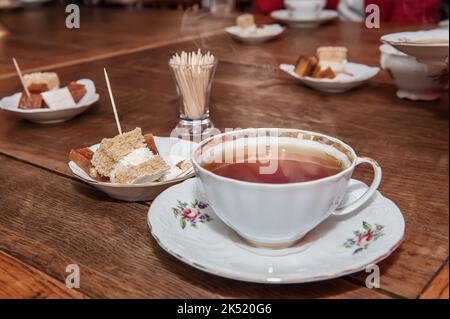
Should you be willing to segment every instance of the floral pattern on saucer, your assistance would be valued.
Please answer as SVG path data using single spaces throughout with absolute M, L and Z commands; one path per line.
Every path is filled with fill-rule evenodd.
M 179 200 L 178 201 L 177 207 L 172 208 L 173 213 L 175 218 L 179 219 L 180 225 L 183 230 L 188 223 L 192 227 L 196 228 L 198 222 L 205 223 L 211 221 L 212 219 L 208 214 L 202 211 L 202 210 L 206 208 L 210 205 L 204 202 L 196 200 L 191 203 L 183 202 Z
M 375 241 L 379 238 L 384 235 L 383 232 L 384 226 L 382 225 L 376 224 L 373 226 L 364 220 L 362 224 L 364 226 L 362 231 L 358 230 L 354 231 L 354 237 L 348 239 L 344 242 L 343 246 L 347 248 L 357 248 L 353 251 L 353 255 L 359 253 L 366 249 L 370 246 L 371 242 Z

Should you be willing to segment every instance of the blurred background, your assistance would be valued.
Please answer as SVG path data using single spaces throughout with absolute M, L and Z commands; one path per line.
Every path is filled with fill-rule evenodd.
M 51 5 L 59 4 L 63 5 L 72 3 L 89 6 L 105 6 L 172 9 L 174 10 L 199 9 L 210 11 L 217 13 L 228 13 L 232 11 L 250 12 L 257 13 L 269 13 L 274 10 L 280 9 L 284 7 L 284 0 L 0 0 L 0 11 L 17 10 L 31 10 Z M 449 15 L 449 0 L 327 0 L 327 8 L 339 11 L 341 19 L 362 20 L 365 14 L 364 9 L 365 5 L 372 3 L 379 5 L 381 9 L 381 17 L 382 21 L 389 21 L 401 23 L 431 23 L 447 19 Z
M 0 0 L 0 9 L 29 8 L 34 8 L 57 3 L 64 4 L 74 3 L 81 5 L 110 6 L 127 7 L 127 6 L 157 8 L 182 10 L 195 7 L 199 8 L 208 9 L 212 7 L 216 9 L 222 7 L 218 9 L 238 8 L 244 10 L 252 5 L 252 0 L 173 0 L 76 0 L 72 1 L 56 0 Z

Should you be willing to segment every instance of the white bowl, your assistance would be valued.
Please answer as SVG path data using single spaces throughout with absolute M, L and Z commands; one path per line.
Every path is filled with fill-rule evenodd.
M 104 182 L 100 182 L 93 179 L 76 164 L 71 160 L 68 165 L 74 176 L 96 188 L 113 198 L 126 201 L 145 201 L 152 200 L 160 193 L 167 188 L 186 179 L 194 176 L 194 172 L 185 176 L 163 182 L 154 182 L 142 184 L 119 184 Z M 155 142 L 161 156 L 166 159 L 174 156 L 185 159 L 190 159 L 192 151 L 196 143 L 175 138 L 163 137 L 159 137 L 155 136 Z M 95 144 L 89 148 L 95 152 L 100 144 Z
M 434 64 L 441 65 L 449 55 L 449 35 L 448 30 L 442 29 L 434 29 L 432 30 L 409 32 L 402 32 L 385 35 L 381 37 L 381 41 L 394 47 L 398 50 L 406 54 L 414 57 L 423 63 L 430 64 Z
M 310 77 L 300 77 L 295 71 L 295 65 L 281 64 L 280 69 L 290 75 L 303 84 L 319 91 L 331 93 L 340 93 L 348 91 L 364 84 L 377 75 L 380 69 L 377 67 L 371 67 L 366 65 L 353 63 L 347 63 L 346 67 L 346 71 L 354 76 L 340 75 L 333 79 L 318 79 Z
M 381 56 L 380 63 L 383 69 L 387 71 L 398 89 L 397 94 L 398 98 L 404 98 L 414 100 L 423 100 L 428 101 L 435 100 L 441 97 L 443 91 L 448 84 L 448 71 L 446 66 L 443 62 L 439 65 L 424 64 L 417 61 L 416 58 L 407 55 L 397 50 L 393 47 L 387 44 L 380 45 Z
M 311 17 L 300 17 L 288 10 L 276 10 L 271 13 L 271 17 L 276 20 L 283 23 L 287 24 L 290 28 L 315 28 L 326 22 L 334 19 L 338 17 L 337 11 L 331 10 L 322 10 L 317 16 Z
M 43 124 L 60 123 L 71 119 L 87 110 L 88 108 L 99 100 L 99 94 L 97 94 L 95 86 L 92 80 L 88 79 L 82 79 L 75 82 L 85 85 L 87 91 L 84 97 L 79 101 L 75 107 L 56 109 L 45 108 L 35 109 L 19 109 L 18 106 L 21 96 L 21 92 L 16 93 L 0 100 L 0 109 L 8 112 L 20 118 L 28 120 L 36 123 Z
M 252 32 L 249 32 L 237 26 L 232 26 L 225 29 L 226 32 L 234 39 L 241 42 L 249 44 L 258 44 L 266 42 L 278 36 L 284 32 L 285 28 L 284 28 L 277 24 L 270 25 L 265 25 L 261 28 L 256 29 Z

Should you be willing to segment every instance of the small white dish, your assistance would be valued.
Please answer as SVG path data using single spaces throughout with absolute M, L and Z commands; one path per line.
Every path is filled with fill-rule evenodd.
M 380 62 L 381 67 L 388 73 L 398 89 L 396 93 L 397 97 L 413 100 L 433 101 L 441 97 L 445 88 L 448 87 L 448 69 L 445 63 L 437 64 L 427 64 L 421 63 L 413 57 L 403 53 L 388 44 L 384 44 L 379 47 L 381 53 Z
M 193 169 L 189 174 L 173 179 L 162 182 L 155 182 L 140 184 L 119 184 L 104 182 L 100 182 L 93 179 L 74 162 L 70 161 L 68 165 L 74 176 L 96 188 L 113 198 L 126 201 L 145 201 L 152 200 L 160 193 L 167 188 L 186 179 L 194 176 Z M 154 139 L 160 155 L 168 162 L 173 162 L 175 158 L 179 161 L 185 159 L 190 159 L 192 150 L 196 143 L 175 138 L 163 137 L 159 137 L 155 136 Z M 95 152 L 100 144 L 95 144 L 89 148 Z
M 273 24 L 269 25 L 265 25 L 260 28 L 256 28 L 249 30 L 243 29 L 237 26 L 232 26 L 225 29 L 226 32 L 234 39 L 241 42 L 249 44 L 260 44 L 268 41 L 278 36 L 284 32 L 285 28 L 284 28 L 278 24 Z
M 75 107 L 70 107 L 54 109 L 47 108 L 33 109 L 19 109 L 18 106 L 21 96 L 21 92 L 16 93 L 0 100 L 0 109 L 13 114 L 18 117 L 35 123 L 44 124 L 60 123 L 71 119 L 87 110 L 88 108 L 99 100 L 99 94 L 97 94 L 95 86 L 92 80 L 88 79 L 82 79 L 75 82 L 86 85 L 86 95 L 79 101 Z
M 402 213 L 394 203 L 377 192 L 373 198 L 355 214 L 344 217 L 331 217 L 314 229 L 301 240 L 289 248 L 279 249 L 256 248 L 250 245 L 227 227 L 214 212 L 198 188 L 197 179 L 194 178 L 172 187 L 160 194 L 153 202 L 148 213 L 148 224 L 153 236 L 161 247 L 174 257 L 191 266 L 214 275 L 247 282 L 278 284 L 287 283 L 301 283 L 332 279 L 364 270 L 368 265 L 375 264 L 386 258 L 401 244 L 405 230 L 405 223 Z M 343 204 L 358 197 L 367 190 L 367 186 L 359 181 L 351 180 Z
M 298 16 L 290 10 L 276 10 L 271 13 L 271 17 L 276 20 L 283 23 L 287 24 L 290 28 L 315 28 L 326 22 L 330 21 L 338 17 L 337 11 L 331 10 L 323 10 L 315 17 L 309 17 L 305 18 L 305 17 Z
M 415 57 L 420 62 L 427 64 L 442 64 L 448 56 L 449 52 L 449 35 L 448 30 L 442 29 L 434 29 L 432 30 L 409 32 L 402 32 L 384 35 L 380 38 L 381 42 L 392 45 L 394 47 L 398 50 L 406 54 Z
M 331 93 L 342 93 L 363 85 L 379 73 L 380 68 L 376 67 L 371 67 L 363 64 L 351 63 L 350 62 L 346 64 L 346 72 L 350 74 L 339 74 L 333 79 L 318 79 L 310 77 L 300 77 L 295 71 L 295 65 L 281 64 L 280 69 L 295 78 L 303 84 L 319 91 Z

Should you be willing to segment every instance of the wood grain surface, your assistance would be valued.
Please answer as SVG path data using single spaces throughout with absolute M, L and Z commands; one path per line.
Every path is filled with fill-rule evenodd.
M 83 294 L 77 290 L 68 288 L 60 282 L 29 265 L 24 263 L 17 259 L 0 251 L 0 297 L 3 298 L 13 299 L 14 298 L 53 299 L 74 298 L 78 299 L 85 298 Z
M 420 298 L 425 299 L 449 299 L 449 266 L 448 261 L 445 265 L 438 273 L 425 290 L 421 295 Z
M 42 9 L 19 11 L 0 12 L 0 23 L 9 33 L 5 36 L 0 38 L 0 78 L 14 76 L 15 72 L 10 60 L 14 55 L 19 62 L 24 72 L 28 72 L 40 70 L 45 66 L 51 69 L 86 61 L 133 52 L 196 37 L 223 32 L 223 28 L 233 23 L 235 15 L 223 16 L 214 16 L 208 13 L 187 11 L 183 12 L 168 10 L 152 10 L 133 8 L 127 8 L 101 7 L 91 6 L 87 7 L 81 6 L 80 13 L 80 29 L 70 29 L 66 28 L 65 20 L 68 15 L 65 11 L 65 6 L 53 5 Z
M 376 66 L 379 62 L 379 38 L 381 34 L 401 30 L 400 26 L 385 26 L 381 30 L 368 30 L 358 24 L 339 22 L 314 30 L 287 30 L 283 36 L 265 45 L 251 46 L 235 43 L 225 34 L 199 34 L 194 37 L 169 43 L 164 41 L 153 47 L 108 57 L 96 57 L 86 62 L 79 61 L 57 69 L 63 84 L 84 77 L 93 79 L 101 96 L 100 100 L 91 110 L 69 122 L 44 126 L 18 120 L 5 112 L 0 112 L 0 153 L 6 154 L 0 160 L 0 180 L 6 191 L 0 200 L 3 213 L 0 217 L 0 250 L 64 283 L 64 266 L 72 260 L 82 265 L 85 280 L 80 292 L 91 297 L 280 297 L 299 298 L 308 297 L 377 298 L 382 297 L 413 298 L 429 296 L 445 297 L 445 293 L 432 293 L 426 288 L 448 286 L 448 276 L 439 275 L 448 258 L 448 92 L 436 102 L 413 102 L 396 98 L 394 85 L 383 71 L 366 86 L 343 94 L 324 94 L 301 86 L 278 70 L 278 63 L 292 63 L 300 53 L 312 54 L 319 45 L 345 45 L 349 47 L 351 60 Z M 407 226 L 405 240 L 396 253 L 381 263 L 381 290 L 364 289 L 365 273 L 323 283 L 284 287 L 244 284 L 204 274 L 185 265 L 164 253 L 149 235 L 145 220 L 148 207 L 142 204 L 120 203 L 109 199 L 99 192 L 74 180 L 67 167 L 67 154 L 71 148 L 91 145 L 117 132 L 101 70 L 107 66 L 123 128 L 129 130 L 137 126 L 156 135 L 167 137 L 177 121 L 178 111 L 174 84 L 167 63 L 170 53 L 198 48 L 212 51 L 220 60 L 213 86 L 211 111 L 212 119 L 218 128 L 273 127 L 290 127 L 316 131 L 335 136 L 353 146 L 358 154 L 375 158 L 383 168 L 383 180 L 380 191 L 398 205 L 404 214 Z M 11 94 L 21 87 L 16 77 L 4 77 L 0 82 L 0 94 Z M 170 30 L 179 21 L 181 13 L 167 13 L 164 29 Z M 100 11 L 91 17 L 93 26 L 109 19 L 111 11 Z M 129 37 L 145 35 L 139 23 L 130 22 Z M 368 169 L 359 167 L 354 177 L 368 182 L 371 177 Z M 64 42 L 55 41 L 55 47 L 65 51 Z M 108 55 L 112 47 L 100 46 Z M 109 35 L 104 42 L 113 41 Z M 40 249 L 46 254 L 35 254 Z M 136 22 L 142 13 L 136 13 Z M 28 64 L 32 68 L 39 64 Z

